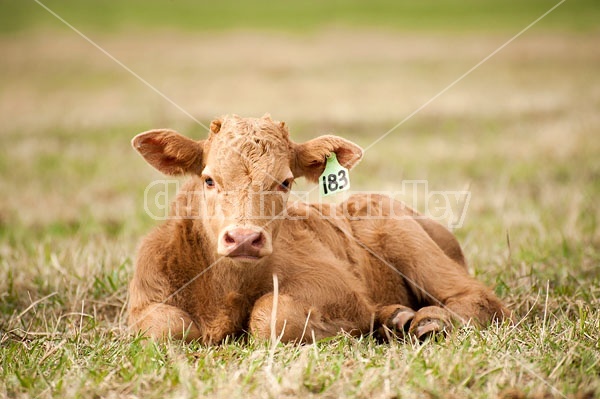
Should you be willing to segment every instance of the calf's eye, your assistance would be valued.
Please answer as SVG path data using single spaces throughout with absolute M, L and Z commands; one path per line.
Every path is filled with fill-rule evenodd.
M 213 179 L 209 177 L 208 177 L 204 180 L 206 188 L 213 188 L 215 187 L 215 183 Z
M 278 186 L 279 190 L 284 191 L 288 191 L 290 188 L 292 183 L 292 179 L 288 179 L 284 181 Z

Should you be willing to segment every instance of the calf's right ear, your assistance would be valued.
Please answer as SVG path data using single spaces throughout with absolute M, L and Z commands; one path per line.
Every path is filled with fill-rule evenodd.
M 180 175 L 188 173 L 200 174 L 203 168 L 203 160 L 204 141 L 195 141 L 184 136 L 172 130 L 166 129 L 157 129 L 141 133 L 134 137 L 132 141 L 132 145 L 144 158 L 148 163 L 161 172 L 168 175 Z

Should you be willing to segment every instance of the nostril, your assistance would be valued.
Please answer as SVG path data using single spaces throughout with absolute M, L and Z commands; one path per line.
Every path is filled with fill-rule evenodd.
M 224 240 L 226 244 L 235 244 L 235 239 L 232 237 L 227 233 L 224 236 Z
M 259 234 L 257 238 L 252 241 L 252 243 L 251 243 L 253 247 L 262 248 L 264 245 L 264 238 L 263 234 Z

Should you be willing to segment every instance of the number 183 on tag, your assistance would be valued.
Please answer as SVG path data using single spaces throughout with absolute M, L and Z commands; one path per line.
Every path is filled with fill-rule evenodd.
M 320 195 L 323 197 L 347 190 L 350 188 L 350 182 L 348 170 L 339 164 L 335 153 L 331 153 L 327 158 L 327 161 L 325 169 L 323 173 L 320 177 Z

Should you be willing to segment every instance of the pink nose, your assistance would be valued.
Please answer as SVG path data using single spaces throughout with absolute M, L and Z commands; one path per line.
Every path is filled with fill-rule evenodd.
M 240 228 L 236 228 L 225 232 L 222 237 L 222 246 L 226 249 L 228 257 L 244 257 L 257 258 L 261 256 L 259 251 L 265 246 L 265 238 L 263 233 L 248 229 Z

